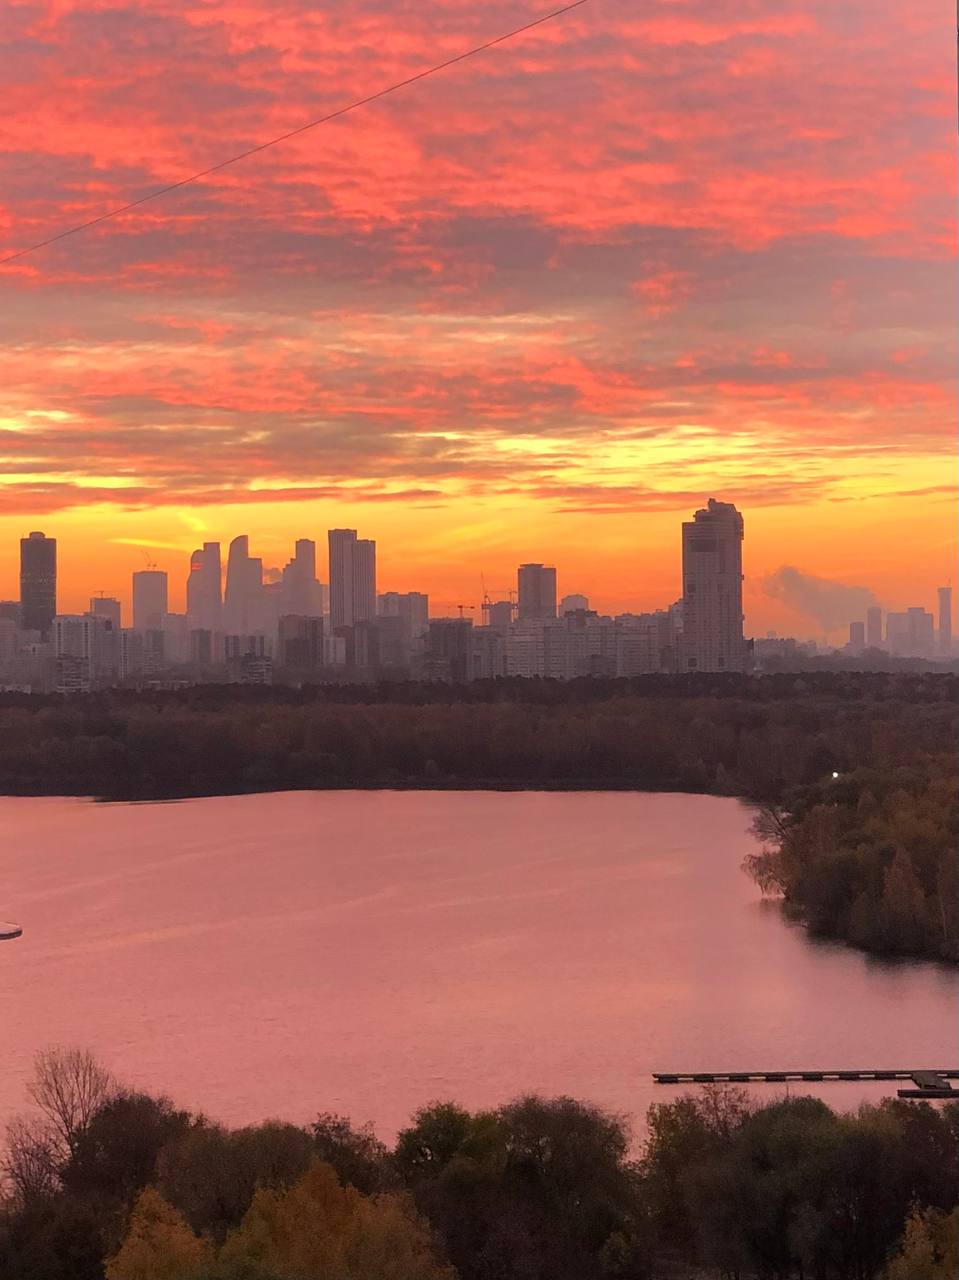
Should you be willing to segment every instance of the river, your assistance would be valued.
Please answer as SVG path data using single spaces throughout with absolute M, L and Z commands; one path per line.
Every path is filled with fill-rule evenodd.
M 810 938 L 761 897 L 739 866 L 753 845 L 747 809 L 735 800 L 700 796 L 621 793 L 350 792 L 257 795 L 166 803 L 102 804 L 72 799 L 0 798 L 0 915 L 23 925 L 23 938 L 0 944 L 1 1122 L 24 1108 L 34 1053 L 50 1045 L 87 1046 L 124 1081 L 235 1125 L 275 1116 L 305 1122 L 320 1111 L 341 1112 L 391 1138 L 419 1104 L 451 1097 L 471 1107 L 498 1104 L 526 1091 L 578 1096 L 632 1116 L 639 1130 L 648 1105 L 680 1091 L 651 1083 L 652 1071 L 953 1066 L 957 991 L 954 973 L 930 964 L 888 964 Z M 889 1093 L 888 1085 L 823 1085 L 821 1095 L 838 1108 Z M 783 1085 L 757 1089 L 770 1098 Z

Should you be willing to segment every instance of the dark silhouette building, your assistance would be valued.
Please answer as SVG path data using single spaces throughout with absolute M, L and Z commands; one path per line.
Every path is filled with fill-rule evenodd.
M 195 629 L 214 631 L 220 628 L 222 608 L 221 567 L 221 552 L 219 542 L 205 542 L 202 548 L 193 552 L 190 563 L 190 569 L 187 585 L 187 613 Z
M 938 587 L 938 603 L 939 607 L 938 622 L 938 632 L 939 650 L 942 656 L 947 657 L 951 656 L 952 650 L 952 586 Z
M 343 627 L 351 627 L 358 623 L 376 620 L 376 578 L 375 541 L 366 539 L 358 539 L 356 531 L 348 529 L 335 529 L 328 532 L 329 551 L 330 624 L 335 634 Z
M 473 633 L 472 619 L 453 618 L 449 619 L 434 619 L 430 621 L 427 642 L 426 666 L 428 676 L 432 678 L 447 678 L 455 682 L 471 679 L 471 665 Z
M 744 535 L 743 517 L 733 505 L 710 498 L 706 507 L 695 512 L 693 520 L 682 523 L 683 599 L 683 670 L 711 672 L 739 672 L 745 670 L 746 656 L 743 630 L 742 547 Z
M 299 615 L 282 615 L 278 621 L 278 658 L 281 666 L 301 670 L 312 670 L 322 666 L 324 662 L 324 620 L 319 617 Z
M 20 620 L 23 630 L 39 631 L 45 637 L 50 634 L 56 612 L 57 548 L 56 539 L 47 537 L 41 532 L 31 532 L 27 538 L 20 539 L 20 597 L 21 611 Z
M 519 566 L 517 577 L 518 585 L 518 617 L 520 621 L 534 621 L 554 619 L 557 613 L 557 599 L 556 568 L 537 563 L 528 563 Z

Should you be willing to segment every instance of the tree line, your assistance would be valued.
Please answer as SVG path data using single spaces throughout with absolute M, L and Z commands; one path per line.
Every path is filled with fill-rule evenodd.
M 0 694 L 0 792 L 8 794 L 77 794 L 116 800 L 163 799 L 272 790 L 359 787 L 469 788 L 473 787 L 671 790 L 736 795 L 762 806 L 759 829 L 767 848 L 746 867 L 765 889 L 783 894 L 787 910 L 815 931 L 881 953 L 959 960 L 959 879 L 955 744 L 959 727 L 959 675 L 845 672 L 754 676 L 660 676 L 623 680 L 489 680 L 464 684 L 401 684 L 267 688 L 214 685 L 171 691 L 112 690 L 76 698 Z
M 524 1097 L 492 1110 L 470 1111 L 450 1101 L 425 1105 L 391 1146 L 340 1116 L 323 1113 L 306 1126 L 278 1121 L 232 1129 L 178 1108 L 168 1099 L 122 1088 L 84 1051 L 42 1053 L 31 1089 L 35 1110 L 9 1127 L 0 1210 L 0 1275 L 34 1280 L 681 1280 L 955 1280 L 959 1254 L 959 1107 L 888 1101 L 843 1115 L 811 1097 L 780 1098 L 759 1106 L 738 1089 L 714 1087 L 650 1108 L 645 1139 L 637 1147 L 623 1118 L 571 1098 Z

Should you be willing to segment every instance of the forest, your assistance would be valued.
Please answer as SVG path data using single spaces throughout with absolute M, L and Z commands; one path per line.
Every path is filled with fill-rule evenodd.
M 748 859 L 746 869 L 768 893 L 782 894 L 785 909 L 813 931 L 879 953 L 959 960 L 959 880 L 956 745 L 959 740 L 959 676 L 939 673 L 824 672 L 801 675 L 644 677 L 631 680 L 491 680 L 463 684 L 401 684 L 291 688 L 215 685 L 172 691 L 111 690 L 72 698 L 0 694 L 0 794 L 80 794 L 111 800 L 165 799 L 259 791 L 349 787 L 622 789 L 701 792 L 738 796 L 755 805 L 763 852 Z
M 640 1141 L 623 1118 L 570 1098 L 522 1097 L 494 1109 L 472 1112 L 450 1101 L 431 1102 L 416 1113 L 391 1146 L 339 1115 L 321 1112 L 306 1126 L 277 1120 L 235 1129 L 178 1108 L 166 1098 L 123 1088 L 85 1050 L 48 1050 L 38 1057 L 30 1093 L 33 1109 L 8 1126 L 0 1207 L 0 1275 L 31 1280 L 694 1280 L 954 1280 L 959 1264 L 959 1102 L 940 1107 L 893 1100 L 839 1114 L 812 1097 L 778 1097 L 758 1105 L 737 1089 L 714 1087 L 651 1108 Z

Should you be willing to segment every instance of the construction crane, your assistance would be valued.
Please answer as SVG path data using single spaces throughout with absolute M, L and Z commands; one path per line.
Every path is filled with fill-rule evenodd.
M 456 608 L 459 618 L 463 620 L 465 611 L 474 611 L 476 606 L 446 601 L 437 601 L 436 603 L 442 607 Z
M 491 608 L 496 604 L 509 602 L 511 616 L 512 616 L 516 593 L 514 588 L 493 589 L 499 599 L 494 599 L 485 585 L 485 577 L 481 573 L 482 597 L 481 607 L 484 625 L 488 625 Z

